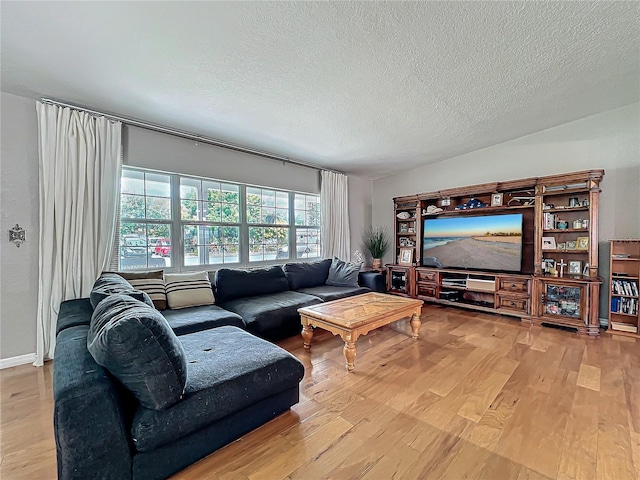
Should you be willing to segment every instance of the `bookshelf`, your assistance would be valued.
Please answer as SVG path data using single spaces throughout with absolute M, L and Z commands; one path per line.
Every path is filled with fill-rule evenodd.
M 640 260 L 640 239 L 628 239 L 624 240 L 610 240 L 610 265 L 609 318 L 609 329 L 610 333 L 638 336 L 640 323 L 639 310 Z

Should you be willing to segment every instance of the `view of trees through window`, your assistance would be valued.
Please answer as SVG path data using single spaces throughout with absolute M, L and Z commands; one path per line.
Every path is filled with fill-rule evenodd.
M 318 195 L 290 192 L 213 180 L 124 168 L 122 178 L 120 234 L 120 269 L 167 267 L 178 264 L 185 266 L 235 264 L 316 258 L 320 257 L 320 207 Z M 172 245 L 172 237 L 179 238 L 177 245 Z

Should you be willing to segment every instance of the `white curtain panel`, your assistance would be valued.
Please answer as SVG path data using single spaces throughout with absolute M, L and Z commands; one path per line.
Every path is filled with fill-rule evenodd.
M 107 266 L 115 233 L 116 213 L 120 192 L 121 158 L 121 123 L 75 110 L 37 102 L 39 165 L 39 227 L 39 280 L 36 366 L 43 365 L 44 360 L 53 358 L 55 346 L 55 332 L 60 302 L 88 296 L 95 280 Z
M 337 257 L 346 261 L 350 261 L 350 236 L 348 206 L 348 176 L 330 171 L 321 171 L 321 207 L 322 229 L 322 250 L 323 258 Z

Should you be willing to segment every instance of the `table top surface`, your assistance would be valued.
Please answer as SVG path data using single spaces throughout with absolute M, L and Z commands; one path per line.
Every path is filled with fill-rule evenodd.
M 326 321 L 338 326 L 351 328 L 376 321 L 383 317 L 406 312 L 407 316 L 411 315 L 411 310 L 422 306 L 422 300 L 408 298 L 382 293 L 371 292 L 298 309 L 299 314 Z

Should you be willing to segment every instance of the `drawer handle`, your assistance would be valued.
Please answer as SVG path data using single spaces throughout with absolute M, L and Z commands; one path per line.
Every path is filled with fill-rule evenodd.
M 514 307 L 515 306 L 515 302 L 511 301 L 510 304 L 510 306 Z
M 513 282 L 511 285 L 512 290 L 513 288 L 514 290 L 516 286 Z

